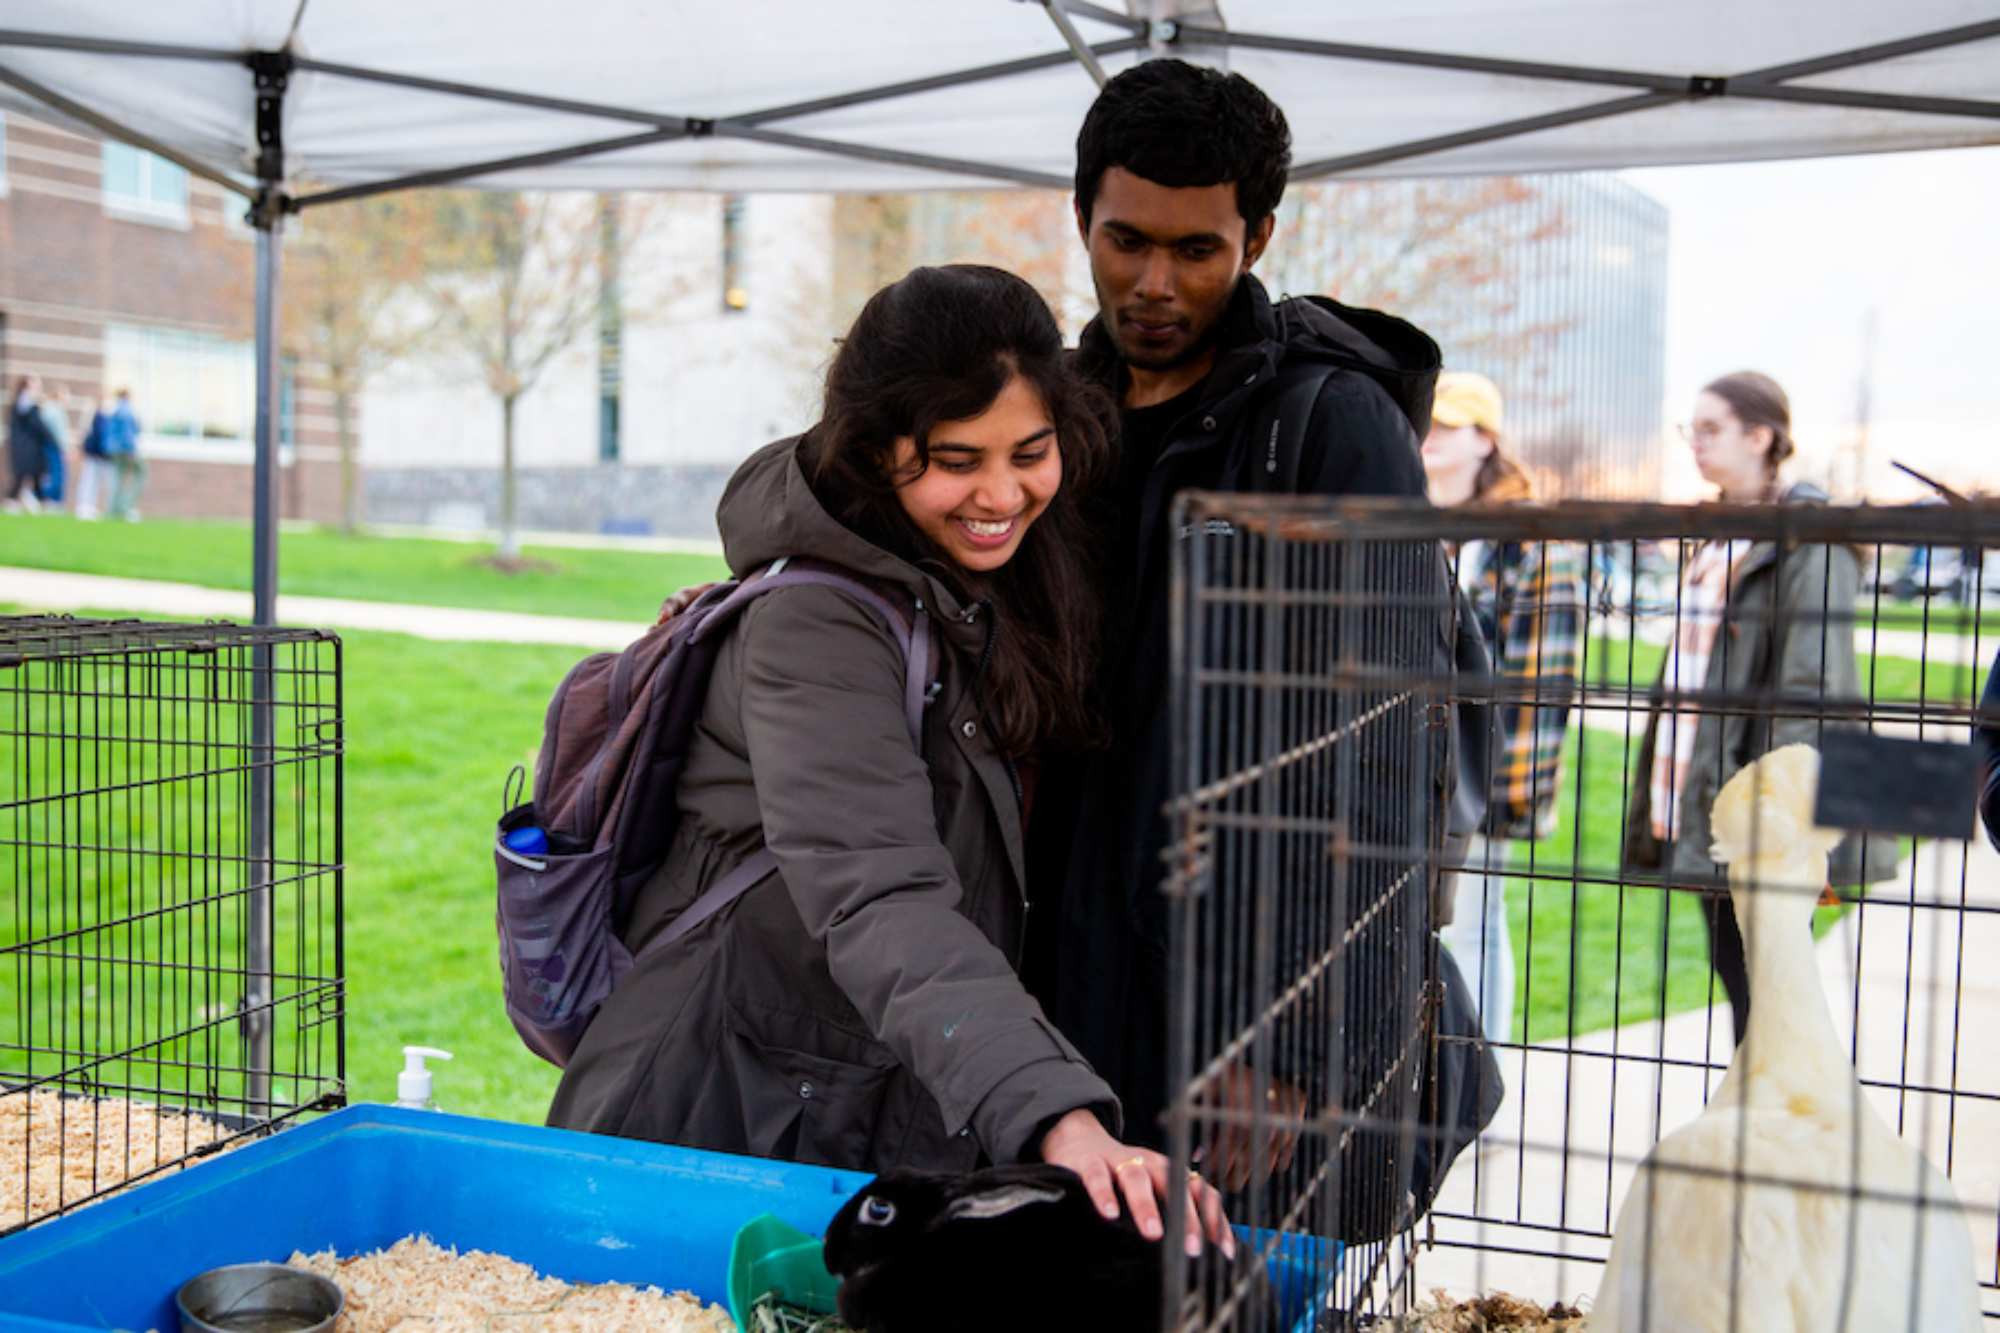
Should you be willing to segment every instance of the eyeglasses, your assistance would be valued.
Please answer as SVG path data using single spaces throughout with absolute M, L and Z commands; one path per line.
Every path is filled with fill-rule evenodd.
M 1708 421 L 1692 423 L 1679 423 L 1676 428 L 1677 433 L 1684 441 L 1693 442 L 1697 441 L 1709 442 L 1719 438 L 1723 431 L 1723 426 L 1719 423 Z

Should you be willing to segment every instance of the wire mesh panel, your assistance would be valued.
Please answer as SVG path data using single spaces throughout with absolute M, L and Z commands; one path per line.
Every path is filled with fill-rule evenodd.
M 1558 506 L 1436 510 L 1288 497 L 1187 496 L 1176 555 L 1178 796 L 1170 808 L 1176 936 L 1174 1150 L 1191 1170 L 1230 1161 L 1239 1130 L 1258 1170 L 1230 1199 L 1235 1219 L 1271 1229 L 1267 1252 L 1312 1270 L 1313 1327 L 1472 1328 L 1455 1302 L 1507 1292 L 1569 1318 L 1598 1302 L 1597 1328 L 1948 1328 L 2000 1318 L 2000 989 L 2000 857 L 1975 829 L 1979 726 L 2000 722 L 1979 700 L 2000 636 L 2000 508 Z M 1181 1310 L 1183 1328 L 1270 1328 L 1276 1284 L 1244 1278 L 1230 1302 Z
M 43 617 L 0 617 L 0 1233 L 26 1226 L 303 1113 L 344 1102 L 340 807 L 340 643 L 322 632 Z

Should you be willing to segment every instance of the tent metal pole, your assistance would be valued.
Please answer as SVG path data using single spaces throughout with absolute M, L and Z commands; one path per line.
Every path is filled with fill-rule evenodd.
M 1851 68 L 1860 65 L 1880 63 L 1907 55 L 2000 37 L 2000 18 L 1933 32 L 1782 65 L 1772 66 L 1731 77 L 1732 92 L 1736 86 L 1773 83 Z
M 106 136 L 145 150 L 176 164 L 191 174 L 214 183 L 247 199 L 254 194 L 249 187 L 217 169 L 95 111 L 36 81 L 0 65 L 0 84 L 8 85 L 65 116 L 90 126 Z
M 278 564 L 278 456 L 281 404 L 279 329 L 284 159 L 281 112 L 292 66 L 289 54 L 263 52 L 248 57 L 256 92 L 257 175 L 262 187 L 250 219 L 256 233 L 255 338 L 255 435 L 253 560 L 254 623 L 262 628 L 277 624 Z M 246 899 L 244 1025 L 246 1044 L 246 1110 L 268 1117 L 272 1110 L 273 1028 L 273 860 L 275 732 L 275 690 L 272 644 L 253 643 L 248 867 L 250 880 Z
M 288 199 L 286 206 L 293 211 L 408 189 L 448 185 L 508 170 L 559 163 L 689 137 L 687 130 L 664 129 L 639 134 L 589 142 L 553 150 L 438 169 L 351 186 L 339 187 Z
M 1184 45 L 1219 45 L 1359 61 L 1516 76 L 1531 79 L 1629 87 L 1664 92 L 1685 92 L 1690 82 L 1687 77 L 1604 68 L 1481 57 L 1285 37 L 1182 24 L 1178 40 Z
M 1136 37 L 1145 34 L 1147 26 L 1145 21 L 1085 0 L 1066 0 L 1065 7 L 1072 18 L 1088 18 L 1107 25 L 1117 27 Z
M 1750 101 L 1770 101 L 1989 119 L 2000 119 L 2000 102 L 1894 94 L 1884 94 L 1828 88 L 1774 85 L 1739 88 L 1733 79 L 1725 96 Z
M 1072 182 L 1054 174 L 1007 166 L 868 146 L 793 134 L 725 121 L 716 121 L 711 132 L 717 137 L 736 138 L 869 161 L 956 174 L 973 175 L 1051 189 L 1066 189 Z
M 1065 0 L 1040 0 L 1041 4 L 1076 59 L 1101 89 L 1108 80 L 1104 69 L 1076 29 L 1065 8 Z
M 795 103 L 728 117 L 729 124 L 740 126 L 761 126 L 772 121 L 800 117 L 910 95 L 939 90 L 1062 66 L 1075 58 L 1069 51 L 1044 54 Z M 1105 58 L 1146 48 L 1144 39 L 1133 37 L 1092 44 L 1089 48 L 1095 58 Z M 1070 3 L 1071 12 L 1077 12 L 1077 5 Z
M 1692 99 L 1693 93 L 1670 94 L 1650 92 L 1474 129 L 1301 164 L 1294 167 L 1289 176 L 1292 181 L 1316 179 L 1452 149 L 1557 127 L 1634 113 Z
M 296 69 L 332 76 L 463 97 L 586 116 L 631 121 L 664 129 L 685 130 L 688 122 L 686 117 L 638 109 L 542 96 L 465 83 L 371 69 L 362 67 L 301 57 L 296 59 Z
M 158 43 L 144 43 L 7 29 L 0 29 L 0 47 L 21 47 L 72 51 L 123 56 L 217 61 L 238 64 L 244 59 L 241 49 L 210 48 Z

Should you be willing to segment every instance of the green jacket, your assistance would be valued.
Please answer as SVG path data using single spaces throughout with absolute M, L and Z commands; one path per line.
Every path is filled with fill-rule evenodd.
M 1796 742 L 1816 744 L 1823 730 L 1857 725 L 1825 719 L 1815 703 L 1863 699 L 1854 640 L 1854 613 L 1860 594 L 1860 565 L 1853 550 L 1844 546 L 1781 546 L 1769 541 L 1753 544 L 1737 570 L 1704 681 L 1703 694 L 1719 702 L 1695 705 L 1699 717 L 1691 764 L 1680 798 L 1675 844 L 1656 858 L 1631 849 L 1651 842 L 1651 764 L 1661 717 L 1657 704 L 1649 717 L 1627 816 L 1627 853 L 1636 864 L 1657 864 L 1678 881 L 1720 881 L 1725 869 L 1711 858 L 1710 807 L 1722 787 L 1739 769 L 1773 749 Z M 1830 859 L 1829 882 L 1844 886 L 1883 882 L 1897 876 L 1899 848 L 1893 837 L 1854 835 L 1843 841 Z M 1802 482 L 1787 492 L 1784 503 L 1825 504 L 1826 495 Z M 1740 712 L 1719 700 L 1747 697 L 1760 706 Z
M 782 441 L 755 454 L 733 478 L 718 511 L 726 556 L 739 577 L 785 555 L 833 562 L 928 608 L 939 656 L 938 694 L 926 711 L 922 754 L 912 748 L 904 715 L 904 656 L 887 628 L 859 603 L 833 588 L 805 586 L 771 593 L 747 608 L 717 657 L 696 739 L 676 791 L 682 817 L 665 866 L 639 894 L 624 939 L 636 951 L 730 869 L 768 842 L 779 871 L 673 944 L 642 955 L 595 1018 L 566 1069 L 549 1117 L 558 1126 L 874 1172 L 895 1166 L 965 1171 L 982 1158 L 1009 1163 L 1033 1151 L 1038 1126 L 1071 1109 L 1089 1106 L 1116 1125 L 1114 1094 L 1049 1022 L 1016 976 L 1025 915 L 1021 800 L 1009 765 L 990 743 L 976 688 L 994 615 L 929 574 L 864 540 L 822 509 L 800 467 L 797 441 Z

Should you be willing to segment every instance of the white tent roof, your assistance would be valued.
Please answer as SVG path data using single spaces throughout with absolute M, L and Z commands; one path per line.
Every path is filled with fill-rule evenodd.
M 1019 181 L 1060 185 L 1071 172 L 1074 134 L 1095 89 L 1044 5 L 1033 0 L 462 0 L 7 0 L 0 30 L 0 104 L 47 115 L 52 100 L 71 117 L 138 131 L 192 165 L 251 184 L 256 156 L 256 101 L 245 52 L 289 50 L 296 59 L 281 110 L 287 179 L 360 186 L 417 176 L 501 186 L 755 190 L 887 190 Z M 1513 172 L 1869 152 L 2000 142 L 2000 5 L 1959 0 L 1595 0 L 1231 0 L 1180 20 L 1172 38 L 1116 9 L 1066 0 L 1071 24 L 1112 73 L 1156 49 L 1231 66 L 1259 83 L 1288 111 L 1301 178 L 1333 174 Z M 567 150 L 637 135 L 652 141 L 580 157 Z M 1201 0 L 1131 0 L 1141 14 L 1191 8 Z M 1012 61 L 1027 69 L 954 79 Z

